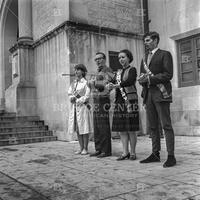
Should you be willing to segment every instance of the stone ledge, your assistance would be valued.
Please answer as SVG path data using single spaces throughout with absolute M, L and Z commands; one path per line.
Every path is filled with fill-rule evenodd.
M 41 38 L 37 40 L 32 42 L 27 41 L 19 41 L 10 48 L 9 51 L 12 53 L 18 49 L 21 48 L 28 49 L 32 49 L 42 44 L 47 41 L 56 36 L 60 33 L 67 30 L 75 28 L 76 30 L 89 31 L 94 33 L 103 34 L 115 35 L 117 36 L 133 38 L 141 40 L 143 39 L 143 35 L 130 32 L 125 32 L 119 31 L 115 29 L 105 27 L 101 27 L 94 25 L 87 24 L 70 21 L 66 21 L 64 22 L 55 28 L 51 31 L 42 36 Z
M 120 36 L 127 37 L 131 37 L 135 38 L 140 39 L 142 40 L 143 36 L 141 33 L 141 35 L 134 33 L 128 33 L 119 31 L 115 29 L 104 27 L 100 27 L 98 26 L 81 23 L 70 21 L 65 21 L 65 22 L 61 24 L 48 33 L 43 36 L 39 39 L 34 42 L 33 44 L 33 48 L 35 48 L 36 47 L 55 36 L 64 31 L 75 28 L 77 30 L 88 31 L 101 34 L 107 34 Z

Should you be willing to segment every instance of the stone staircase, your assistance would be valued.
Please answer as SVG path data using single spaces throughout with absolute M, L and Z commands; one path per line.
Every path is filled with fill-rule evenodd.
M 0 146 L 12 145 L 21 144 L 31 143 L 40 142 L 45 142 L 58 140 L 56 136 L 53 136 L 53 132 L 49 130 L 48 131 L 48 126 L 44 125 L 44 121 L 40 120 L 38 116 L 16 116 L 16 113 L 3 113 L 5 114 L 0 114 Z

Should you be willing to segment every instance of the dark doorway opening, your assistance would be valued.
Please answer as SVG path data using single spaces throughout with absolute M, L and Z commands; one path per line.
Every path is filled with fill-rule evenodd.
M 115 72 L 119 69 L 123 68 L 122 67 L 119 62 L 118 57 L 119 52 L 111 51 L 109 51 L 109 67 Z

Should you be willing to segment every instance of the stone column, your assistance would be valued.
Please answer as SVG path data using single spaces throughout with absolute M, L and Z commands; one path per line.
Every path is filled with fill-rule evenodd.
M 21 42 L 31 42 L 33 40 L 32 33 L 32 0 L 18 0 L 18 15 L 19 33 L 19 37 L 18 41 Z
M 17 56 L 17 65 L 13 66 L 12 77 L 12 85 L 6 90 L 5 95 L 5 104 L 7 112 L 15 112 L 19 116 L 27 116 L 36 115 L 37 110 L 36 103 L 36 87 L 34 86 L 33 75 L 34 74 L 33 51 L 32 42 L 33 44 L 32 29 L 32 0 L 18 0 L 18 19 L 19 37 L 17 42 L 10 50 L 13 58 Z

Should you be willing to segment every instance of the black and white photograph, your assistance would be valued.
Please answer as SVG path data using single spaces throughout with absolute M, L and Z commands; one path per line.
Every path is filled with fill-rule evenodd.
M 200 0 L 0 0 L 0 200 L 200 200 Z

